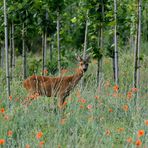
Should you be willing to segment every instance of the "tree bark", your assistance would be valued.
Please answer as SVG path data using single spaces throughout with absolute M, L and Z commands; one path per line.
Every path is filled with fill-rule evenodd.
M 10 94 L 10 82 L 9 67 L 9 62 L 8 47 L 8 28 L 7 17 L 7 13 L 6 0 L 4 0 L 4 20 L 5 34 L 5 49 L 6 63 L 6 76 L 7 90 L 7 98 L 9 98 Z
M 83 59 L 87 58 L 86 57 L 87 43 L 88 29 L 88 11 L 87 9 L 86 20 L 85 31 L 84 44 L 83 55 Z
M 60 20 L 59 9 L 57 12 L 57 42 L 58 56 L 58 64 L 59 76 L 61 73 L 61 56 L 60 43 Z
M 47 65 L 46 61 L 47 47 L 47 23 L 43 32 L 43 49 L 42 53 L 43 57 L 43 64 L 42 71 L 42 75 L 45 75 L 45 71 L 47 67 L 45 66 L 47 66 L 46 63 Z M 46 23 L 48 19 L 48 14 L 46 10 L 45 17 Z
M 98 50 L 101 50 L 98 52 L 102 52 L 103 46 L 103 28 L 104 14 L 104 5 L 103 0 L 101 0 L 101 15 L 102 19 L 100 21 L 100 25 L 98 33 Z M 98 57 L 98 59 L 97 64 L 98 62 L 97 69 L 97 85 L 100 90 L 101 88 L 101 84 L 102 78 L 103 77 L 102 74 L 103 69 L 102 71 L 103 65 L 102 67 L 103 62 L 102 53 L 100 53 L 100 57 Z
M 46 63 L 46 55 L 47 51 L 46 53 L 47 45 L 47 31 L 46 30 L 47 30 L 46 28 L 44 32 L 43 35 L 43 54 L 42 52 L 43 59 L 43 63 L 42 74 L 45 75 Z
M 83 55 L 83 59 L 87 58 L 86 57 L 87 43 L 88 29 L 88 11 L 87 9 L 86 18 L 85 31 L 84 42 Z M 84 85 L 84 78 L 82 78 L 81 81 L 81 91 L 83 89 Z
M 114 0 L 114 18 L 115 22 L 114 31 L 114 47 L 115 45 L 114 50 L 114 57 L 115 63 L 114 61 L 115 67 L 115 75 L 114 73 L 115 77 L 115 84 L 118 85 L 119 81 L 119 77 L 118 70 L 119 72 L 118 61 L 118 54 L 117 39 L 117 2 L 118 1 Z
M 23 79 L 26 79 L 27 75 L 26 71 L 27 73 L 27 64 L 26 55 L 25 42 L 25 23 L 23 23 L 22 26 L 22 48 L 23 54 L 22 52 L 23 60 Z
M 12 25 L 10 25 L 9 32 L 9 46 L 10 60 L 10 70 L 12 70 Z
M 10 41 L 10 54 L 11 52 L 10 56 L 10 60 L 11 74 L 11 79 L 13 79 L 13 75 L 15 66 L 15 51 L 14 38 L 14 24 L 12 20 L 11 26 L 10 29 L 11 27 L 10 31 L 11 29 L 10 34 L 11 34 L 10 37 L 11 38 Z
M 134 61 L 135 59 L 134 64 L 134 78 L 133 87 L 138 88 L 139 90 L 140 86 L 140 55 L 141 39 L 141 0 L 138 0 L 138 19 L 137 26 L 136 39 L 135 54 Z M 138 92 L 137 90 L 136 97 L 137 98 L 139 96 Z M 135 101 L 136 104 L 136 99 Z
M 53 46 L 53 42 L 51 40 L 50 45 L 49 51 L 50 55 L 50 63 L 52 63 L 52 54 Z
M 14 34 L 14 23 L 12 21 L 12 67 L 14 71 L 15 65 L 15 47 Z
M 12 81 L 12 59 L 13 55 L 12 44 L 12 25 L 11 23 L 9 30 L 9 45 L 10 59 L 10 77 Z
M 101 86 L 102 72 L 102 57 L 101 54 L 99 58 L 98 56 L 98 59 L 97 64 L 98 62 L 97 69 L 97 85 L 99 88 L 99 90 Z M 102 23 L 100 23 L 100 27 L 98 33 L 98 50 L 101 50 L 98 52 L 101 52 L 103 47 L 103 32 Z

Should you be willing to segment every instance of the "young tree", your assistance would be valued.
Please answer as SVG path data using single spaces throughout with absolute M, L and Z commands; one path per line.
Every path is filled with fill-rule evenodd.
M 6 0 L 4 0 L 4 21 L 5 35 L 5 49 L 6 63 L 6 75 L 7 89 L 7 98 L 9 98 L 10 94 L 10 83 L 9 68 L 9 63 L 8 48 L 8 30 L 7 15 L 7 11 Z
M 59 8 L 57 10 L 57 43 L 58 57 L 58 66 L 59 74 L 61 74 L 61 55 L 60 42 L 60 21 Z
M 12 29 L 12 68 L 14 71 L 15 65 L 15 47 L 14 34 L 14 22 L 12 20 L 12 27 L 11 25 Z
M 100 6 L 99 10 L 100 14 L 100 19 L 98 33 L 98 47 L 100 55 L 97 59 L 98 60 L 97 65 L 98 63 L 97 68 L 97 84 L 99 88 L 100 89 L 101 89 L 101 85 L 102 73 L 103 64 L 102 66 L 103 61 L 102 54 L 103 53 L 101 53 L 103 49 L 103 29 L 104 15 L 104 1 L 102 0 L 100 2 Z
M 86 13 L 86 18 L 85 31 L 84 44 L 83 57 L 84 60 L 86 56 L 87 45 L 87 41 L 88 31 L 88 9 Z
M 12 20 L 10 27 L 10 40 L 9 38 L 10 42 L 9 44 L 10 54 L 10 63 L 11 73 L 10 71 L 11 75 L 11 78 L 12 80 L 15 66 L 15 51 L 14 38 L 14 24 Z
M 42 42 L 44 43 L 42 43 L 43 45 L 42 49 L 43 48 L 42 54 L 43 58 L 43 63 L 42 72 L 44 76 L 45 74 L 46 64 L 46 60 L 47 46 L 47 24 L 46 22 L 43 30 Z M 46 10 L 45 16 L 45 20 L 47 23 L 48 15 L 47 11 Z
M 61 24 L 60 26 L 61 19 L 61 15 L 63 11 L 63 10 L 65 7 L 66 1 L 62 0 L 55 0 L 53 4 L 52 2 L 52 10 L 55 12 L 57 20 L 56 19 L 57 24 L 56 28 L 57 30 L 57 34 L 56 32 L 57 36 L 57 43 L 58 57 L 58 65 L 59 75 L 61 72 L 61 54 L 60 39 L 60 31 L 61 27 L 60 29 Z
M 114 30 L 114 67 L 115 71 L 113 72 L 115 72 L 114 77 L 115 75 L 115 84 L 118 85 L 119 81 L 119 77 L 118 70 L 119 72 L 118 63 L 118 54 L 117 39 L 117 2 L 118 1 L 114 0 L 114 19 L 115 23 Z
M 138 18 L 137 24 L 136 39 L 135 54 L 134 60 L 135 58 L 134 65 L 134 81 L 133 83 L 135 84 L 133 84 L 135 88 L 140 88 L 140 56 L 141 40 L 141 0 L 138 0 L 138 12 L 137 17 L 138 15 L 137 19 Z M 138 96 L 138 90 L 136 96 L 137 98 Z M 135 102 L 136 104 L 136 99 Z
M 25 24 L 23 21 L 22 28 L 22 49 L 23 63 L 23 79 L 26 79 L 27 75 L 27 61 L 26 57 L 27 59 L 26 55 L 25 42 Z
M 85 29 L 84 42 L 83 55 L 83 59 L 87 58 L 86 57 L 87 44 L 89 43 L 87 42 L 88 36 L 88 20 L 89 22 L 88 18 L 89 20 L 88 13 L 90 11 L 87 10 L 86 14 L 86 18 Z M 81 82 L 81 89 L 83 89 L 84 84 L 84 80 L 82 77 Z

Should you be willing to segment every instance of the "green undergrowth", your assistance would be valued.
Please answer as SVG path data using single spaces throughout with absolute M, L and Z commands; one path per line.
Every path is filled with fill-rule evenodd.
M 22 86 L 21 70 L 20 67 L 16 67 L 16 71 L 14 73 L 14 78 L 11 83 L 11 91 L 12 98 L 7 98 L 5 92 L 6 88 L 3 85 L 3 90 L 0 96 L 0 138 L 5 140 L 3 147 L 9 147 L 13 148 L 17 147 L 24 148 L 28 145 L 32 148 L 38 147 L 53 148 L 73 148 L 77 147 L 86 148 L 108 148 L 112 147 L 116 148 L 129 147 L 136 147 L 137 140 L 142 141 L 142 147 L 148 146 L 148 142 L 147 138 L 148 134 L 148 126 L 146 122 L 148 119 L 148 102 L 147 85 L 146 81 L 148 80 L 147 73 L 148 73 L 147 60 L 146 56 L 142 61 L 141 66 L 141 80 L 139 92 L 139 95 L 136 106 L 134 101 L 135 93 L 132 89 L 133 67 L 133 62 L 131 56 L 123 54 L 119 62 L 120 72 L 120 78 L 119 91 L 114 90 L 114 84 L 112 80 L 113 77 L 112 72 L 112 60 L 108 58 L 103 59 L 103 76 L 101 82 L 101 88 L 98 88 L 96 84 L 96 65 L 94 60 L 90 63 L 90 67 L 84 77 L 84 84 L 82 87 L 80 82 L 67 98 L 64 111 L 60 111 L 57 107 L 56 102 L 57 98 L 50 98 L 42 96 L 37 99 L 33 100 L 29 106 L 24 106 L 23 103 L 27 96 L 27 92 Z M 144 130 L 144 135 L 138 137 L 138 130 Z M 42 132 L 42 136 L 39 138 L 36 137 L 39 132 Z M 21 66 L 21 61 L 18 59 L 18 65 Z M 12 135 L 7 134 L 12 130 Z M 130 142 L 126 141 L 130 138 L 132 139 Z M 68 75 L 74 72 L 69 71 Z M 69 67 L 69 69 L 74 67 Z

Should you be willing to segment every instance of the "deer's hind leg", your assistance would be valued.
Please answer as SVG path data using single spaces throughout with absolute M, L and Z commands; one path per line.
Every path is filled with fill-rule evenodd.
M 27 99 L 26 97 L 25 100 L 23 100 L 22 105 L 27 106 L 31 105 L 32 101 L 38 99 L 38 97 L 41 95 L 37 92 L 33 92 L 35 93 L 30 93 L 32 94 L 28 95 Z

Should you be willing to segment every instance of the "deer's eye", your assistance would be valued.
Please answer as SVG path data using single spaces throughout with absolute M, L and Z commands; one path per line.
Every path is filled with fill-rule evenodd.
M 81 61 L 80 63 L 81 67 L 83 64 Z

